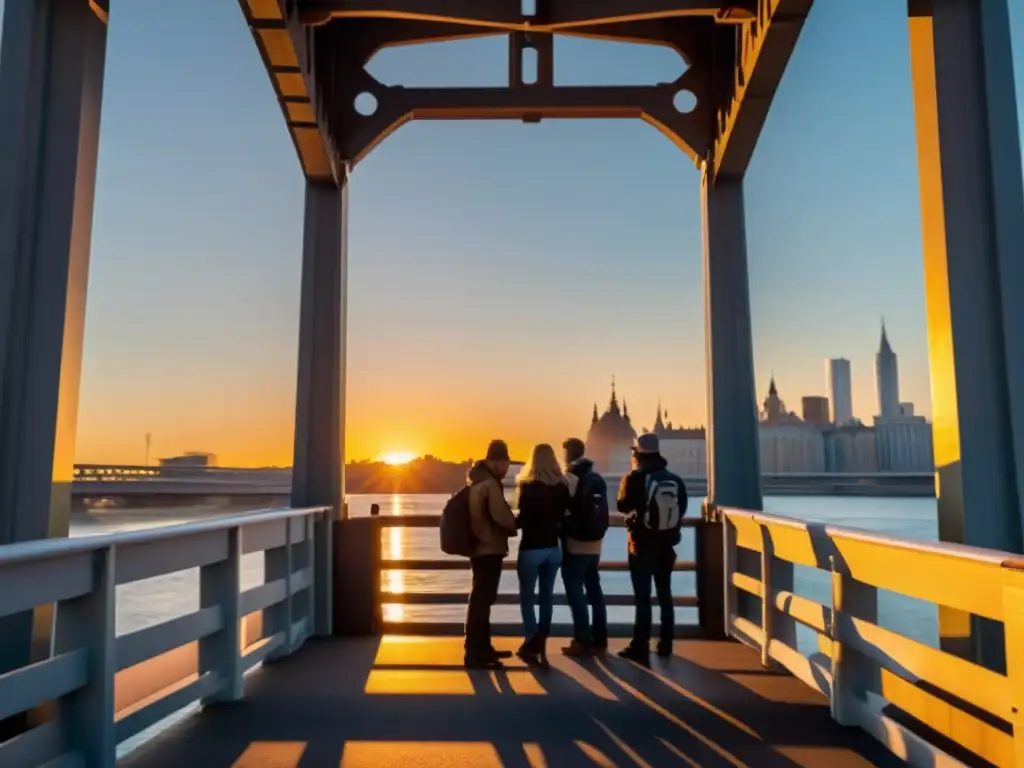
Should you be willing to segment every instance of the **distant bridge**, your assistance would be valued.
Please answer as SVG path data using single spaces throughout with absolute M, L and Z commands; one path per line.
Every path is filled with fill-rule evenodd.
M 291 468 L 255 469 L 82 464 L 75 467 L 72 495 L 79 504 L 105 499 L 151 503 L 172 498 L 180 502 L 188 498 L 225 497 L 243 499 L 281 499 L 291 493 Z M 934 494 L 934 479 L 932 473 L 880 473 L 858 474 L 836 473 L 791 473 L 763 475 L 764 491 L 771 495 L 855 495 L 878 496 L 928 496 Z M 708 488 L 706 478 L 692 477 L 685 479 L 692 496 L 703 496 Z M 609 489 L 616 489 L 622 474 L 607 474 Z M 506 489 L 514 485 L 514 476 L 505 480 Z

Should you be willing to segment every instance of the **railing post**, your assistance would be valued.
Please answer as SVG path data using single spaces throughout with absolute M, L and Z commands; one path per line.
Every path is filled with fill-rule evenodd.
M 1015 765 L 1024 767 L 1024 558 L 1003 562 L 1003 613 L 1007 677 L 1011 696 L 1011 711 Z
M 202 700 L 203 705 L 224 701 L 235 701 L 243 698 L 243 676 L 241 663 L 242 639 L 241 635 L 240 574 L 241 544 L 241 527 L 235 527 L 226 531 L 228 539 L 227 559 L 201 567 L 200 572 L 200 609 L 218 607 L 221 611 L 223 625 L 220 631 L 199 640 L 199 673 L 213 672 L 222 679 L 222 687 L 216 693 Z
M 852 625 L 845 620 L 851 615 L 877 626 L 877 588 L 860 582 L 838 569 L 837 559 L 834 554 L 830 559 L 831 567 L 831 619 L 829 627 L 829 635 L 831 639 L 831 673 L 832 679 L 830 705 L 832 718 L 841 725 L 854 726 L 860 724 L 853 704 L 863 691 L 877 692 L 880 672 L 876 664 L 861 654 L 845 646 L 842 640 L 844 634 L 853 631 Z
M 314 628 L 315 634 L 321 637 L 331 636 L 333 629 L 333 571 L 334 509 L 329 509 L 319 515 L 314 522 L 314 532 L 316 548 L 314 561 L 315 605 L 315 617 Z
M 316 632 L 317 596 L 318 592 L 317 588 L 316 549 L 314 515 L 307 515 L 303 518 L 304 538 L 305 543 L 303 561 L 303 567 L 310 569 L 310 581 L 306 591 L 305 607 L 304 614 L 308 622 L 310 636 Z
M 291 519 L 285 521 L 285 541 L 283 545 L 265 552 L 265 579 L 266 583 L 279 580 L 284 580 L 285 596 L 283 601 L 268 607 L 264 613 L 264 635 L 269 636 L 279 633 L 283 634 L 284 640 L 277 650 L 268 655 L 267 661 L 273 661 L 291 654 L 294 639 L 293 614 L 292 575 L 293 571 L 292 552 Z
M 773 580 L 774 546 L 767 526 L 762 525 L 760 529 L 762 538 L 761 565 L 761 581 L 762 589 L 761 612 L 762 641 L 761 654 L 761 662 L 763 667 L 770 667 L 772 663 L 770 652 L 770 647 L 773 635 L 774 613 L 774 593 Z
M 58 716 L 66 729 L 70 748 L 81 753 L 86 765 L 106 766 L 115 764 L 116 744 L 114 725 L 114 676 L 117 670 L 115 652 L 115 551 L 112 546 L 93 553 L 93 589 L 87 594 L 58 604 L 54 644 L 55 655 L 85 649 L 88 654 L 88 684 L 60 699 Z
M 334 572 L 334 610 L 333 614 L 334 634 L 342 636 L 365 636 L 380 633 L 382 626 L 381 571 L 382 557 L 382 526 L 380 517 L 361 517 L 346 519 L 335 525 Z
M 721 512 L 712 501 L 705 499 L 701 511 L 702 521 L 695 531 L 695 557 L 697 566 L 696 581 L 698 604 L 698 619 L 702 636 L 709 639 L 723 639 L 728 636 L 729 616 L 726 606 L 728 585 L 723 576 L 725 547 L 723 530 L 727 527 Z
M 733 583 L 733 576 L 736 572 L 737 558 L 737 549 L 736 530 L 729 522 L 728 516 L 720 513 L 720 523 L 722 531 L 722 557 L 723 565 L 721 582 L 723 593 L 724 627 L 726 639 L 731 637 L 733 621 L 737 614 L 737 596 L 736 589 Z
M 760 528 L 762 540 L 761 565 L 762 598 L 761 605 L 761 625 L 764 635 L 762 650 L 762 666 L 769 667 L 774 665 L 771 655 L 771 642 L 775 640 L 797 651 L 796 622 L 792 617 L 779 613 L 776 609 L 776 592 L 794 592 L 794 576 L 793 563 L 775 558 L 774 545 L 769 526 L 762 524 Z

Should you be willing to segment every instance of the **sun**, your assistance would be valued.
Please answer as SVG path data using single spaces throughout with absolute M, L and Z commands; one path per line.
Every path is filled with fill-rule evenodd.
M 380 460 L 389 465 L 402 465 L 411 461 L 416 458 L 415 453 L 403 451 L 392 451 L 381 454 Z

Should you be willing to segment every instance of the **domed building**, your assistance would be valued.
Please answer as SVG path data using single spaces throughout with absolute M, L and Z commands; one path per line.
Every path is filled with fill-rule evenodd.
M 775 381 L 772 375 L 768 393 L 759 416 L 759 435 L 761 467 L 762 474 L 799 473 L 820 473 L 825 471 L 825 457 L 823 436 L 821 432 L 792 412 L 788 411 L 778 393 Z
M 625 474 L 631 470 L 631 448 L 638 434 L 631 424 L 627 406 L 625 400 L 620 411 L 613 379 L 609 405 L 603 414 L 599 416 L 596 402 L 594 405 L 591 425 L 587 433 L 586 442 L 587 455 L 595 464 L 596 471 L 605 474 Z

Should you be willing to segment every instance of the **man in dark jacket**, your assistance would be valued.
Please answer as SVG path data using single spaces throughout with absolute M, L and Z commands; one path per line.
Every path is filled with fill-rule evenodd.
M 511 652 L 494 650 L 491 637 L 490 612 L 497 598 L 503 561 L 508 552 L 508 539 L 517 535 L 515 518 L 504 496 L 502 481 L 510 469 L 510 459 L 506 442 L 494 439 L 488 447 L 485 460 L 476 462 L 470 470 L 467 479 L 470 489 L 469 503 L 470 521 L 476 545 L 471 559 L 472 581 L 467 611 L 465 645 L 465 665 L 470 668 L 498 668 L 502 666 L 500 659 L 511 657 Z
M 660 637 L 657 654 L 663 657 L 671 657 L 674 634 L 674 611 L 671 590 L 671 578 L 676 558 L 675 547 L 680 541 L 681 520 L 686 511 L 687 497 L 684 480 L 667 469 L 667 463 L 660 453 L 658 436 L 646 432 L 637 438 L 633 449 L 635 468 L 621 480 L 616 509 L 625 515 L 629 541 L 629 566 L 635 601 L 635 618 L 633 640 L 618 655 L 642 664 L 648 664 L 652 620 L 651 601 L 651 584 L 653 579 L 661 616 Z
M 585 457 L 585 443 L 577 438 L 570 438 L 563 443 L 567 480 L 572 498 L 569 516 L 565 522 L 564 531 L 562 575 L 573 624 L 573 640 L 561 651 L 568 657 L 582 657 L 602 652 L 607 648 L 608 638 L 606 605 L 600 581 L 599 568 L 603 539 L 607 524 L 607 489 L 604 479 L 594 471 L 594 463 Z M 586 491 L 602 494 L 604 519 L 595 524 L 582 518 L 593 512 L 583 496 Z

